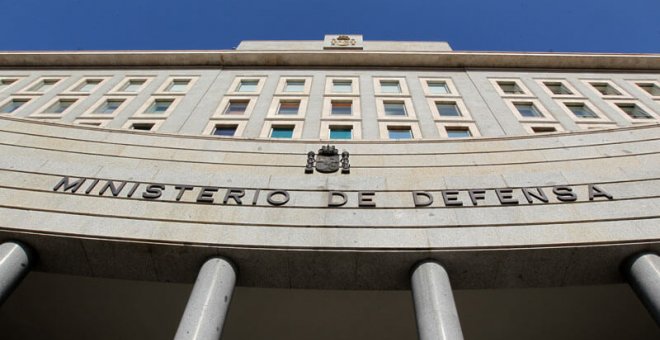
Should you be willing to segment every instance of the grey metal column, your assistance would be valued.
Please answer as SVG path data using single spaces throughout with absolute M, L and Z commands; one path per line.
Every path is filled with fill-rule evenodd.
M 629 283 L 652 316 L 658 325 L 660 325 L 660 256 L 650 253 L 644 253 L 636 256 L 630 259 L 624 269 L 628 278 Z
M 236 279 L 236 270 L 230 262 L 223 258 L 211 258 L 203 264 L 198 275 L 175 336 L 175 340 L 201 340 L 220 339 L 221 334 Z
M 4 302 L 9 296 L 13 290 L 20 282 L 24 276 L 28 273 L 30 265 L 30 258 L 29 249 L 25 246 L 15 242 L 6 242 L 0 245 L 0 303 Z
M 426 261 L 417 265 L 413 270 L 411 280 L 413 297 L 419 337 L 420 340 L 462 340 L 463 336 L 447 272 L 440 264 L 434 261 Z

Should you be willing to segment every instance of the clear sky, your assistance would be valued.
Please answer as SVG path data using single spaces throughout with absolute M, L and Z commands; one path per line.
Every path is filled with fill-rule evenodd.
M 229 49 L 238 45 L 241 40 L 321 40 L 324 34 L 344 33 L 363 34 L 366 40 L 448 41 L 455 50 L 538 51 L 572 52 L 589 51 L 593 52 L 660 53 L 660 0 L 552 0 L 437 0 L 379 1 L 351 0 L 322 1 L 318 0 L 190 0 L 186 1 L 160 0 L 0 0 L 0 7 L 3 12 L 3 31 L 0 37 L 0 50 L 24 50 L 209 49 Z

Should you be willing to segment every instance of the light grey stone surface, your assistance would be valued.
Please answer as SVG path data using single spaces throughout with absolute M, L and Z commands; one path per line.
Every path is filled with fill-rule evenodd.
M 660 256 L 653 253 L 646 253 L 637 255 L 630 259 L 623 269 L 627 275 L 629 282 L 639 297 L 655 320 L 658 325 L 660 325 Z
M 0 304 L 6 300 L 30 269 L 31 261 L 30 250 L 24 245 L 14 242 L 5 242 L 0 245 Z

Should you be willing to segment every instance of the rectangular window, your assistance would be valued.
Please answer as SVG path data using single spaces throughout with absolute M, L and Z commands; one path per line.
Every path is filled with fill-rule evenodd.
M 12 113 L 29 101 L 29 99 L 11 99 L 10 101 L 3 105 L 0 109 L 0 113 Z
M 577 117 L 580 118 L 589 118 L 587 119 L 599 118 L 597 114 L 590 109 L 589 107 L 582 103 L 565 103 L 566 107 Z
M 352 126 L 330 126 L 330 130 L 329 137 L 331 139 L 352 139 Z
M 305 88 L 305 80 L 286 80 L 284 91 L 285 92 L 304 92 Z
M 387 101 L 383 103 L 384 108 L 384 112 L 386 116 L 407 116 L 407 113 L 404 102 L 394 101 Z
M 130 127 L 130 129 L 135 130 L 147 131 L 151 131 L 153 129 L 154 125 L 154 123 L 133 123 Z
M 45 79 L 40 81 L 31 87 L 28 91 L 33 92 L 45 92 L 49 90 L 56 84 L 61 80 L 59 79 Z
M 130 79 L 124 84 L 120 90 L 122 92 L 135 92 L 139 91 L 146 81 L 145 79 Z
M 508 94 L 524 94 L 524 92 L 520 86 L 514 81 L 497 81 L 498 86 L 500 87 L 503 93 Z
M 74 92 L 84 92 L 88 93 L 92 91 L 100 84 L 102 80 L 98 79 L 89 79 L 85 80 L 73 89 Z
M 225 115 L 241 115 L 245 114 L 246 111 L 249 104 L 250 100 L 229 100 L 227 107 L 224 112 Z
M 236 90 L 238 92 L 256 92 L 258 86 L 259 80 L 253 79 L 243 79 L 242 81 L 241 79 Z
M 590 82 L 591 86 L 598 91 L 601 95 L 608 96 L 617 96 L 621 95 L 621 93 L 607 82 Z
M 99 114 L 111 114 L 115 112 L 121 105 L 124 101 L 124 99 L 108 99 L 94 111 L 94 113 Z
M 352 101 L 338 100 L 332 100 L 331 103 L 331 115 L 351 115 L 352 113 Z
M 80 121 L 75 122 L 79 125 L 90 126 L 95 126 L 99 127 L 101 126 L 101 122 L 96 122 Z
M 165 113 L 170 107 L 174 100 L 170 99 L 155 99 L 152 104 L 148 107 L 145 113 L 150 114 L 156 114 Z
M 514 103 L 515 108 L 516 108 L 522 117 L 531 118 L 536 118 L 543 117 L 543 116 L 533 103 Z
M 455 102 L 436 102 L 436 107 L 438 112 L 441 117 L 458 117 L 462 116 L 462 115 L 459 108 L 458 107 Z
M 616 103 L 615 105 L 622 111 L 627 114 L 630 118 L 635 119 L 653 119 L 653 117 L 636 104 L 632 103 Z
M 652 96 L 660 96 L 660 87 L 654 83 L 637 83 L 637 86 Z
M 9 78 L 2 78 L 4 79 L 0 79 L 0 90 L 4 89 L 6 87 L 14 83 L 17 79 Z
M 70 107 L 76 102 L 76 99 L 59 99 L 53 104 L 44 111 L 43 113 L 54 113 L 58 114 L 62 113 Z
M 279 107 L 277 113 L 279 115 L 297 115 L 299 110 L 300 105 L 300 101 L 298 100 L 284 101 L 284 100 L 280 102 Z
M 388 135 L 389 139 L 412 139 L 413 135 L 410 127 L 400 127 L 388 126 L 387 131 L 388 129 Z
M 381 80 L 380 82 L 381 92 L 384 93 L 401 93 L 401 88 L 400 84 L 398 80 Z
M 442 81 L 428 81 L 427 83 L 429 91 L 431 94 L 440 95 L 446 94 L 450 94 L 450 91 L 448 86 L 446 82 Z
M 293 133 L 294 127 L 292 126 L 272 126 L 270 134 L 270 138 L 278 138 L 289 139 L 293 137 Z
M 448 138 L 464 138 L 471 137 L 472 135 L 470 130 L 466 127 L 447 127 L 445 128 Z
M 557 132 L 557 129 L 554 127 L 536 126 L 531 127 L 531 129 L 535 134 L 551 133 L 556 132 Z
M 350 80 L 333 80 L 332 83 L 332 88 L 334 93 L 351 93 L 352 91 L 352 81 Z
M 166 92 L 185 92 L 191 80 L 187 79 L 174 79 L 168 86 L 166 89 Z
M 573 95 L 573 92 L 569 89 L 561 82 L 543 82 L 543 83 L 553 94 L 558 95 Z
M 213 131 L 212 134 L 216 136 L 233 137 L 235 134 L 237 129 L 237 125 L 216 125 L 216 126 Z

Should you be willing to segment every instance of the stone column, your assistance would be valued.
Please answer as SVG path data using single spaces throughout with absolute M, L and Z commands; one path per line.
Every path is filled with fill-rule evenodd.
M 447 272 L 440 264 L 434 261 L 426 261 L 417 265 L 413 270 L 411 280 L 413 297 L 419 337 L 420 340 L 462 340 L 463 336 Z
M 0 304 L 6 300 L 14 289 L 20 282 L 24 276 L 28 273 L 31 262 L 29 248 L 19 243 L 9 241 L 0 245 Z
M 624 267 L 624 271 L 628 279 L 629 283 L 652 316 L 658 325 L 660 325 L 660 256 L 652 253 L 643 253 L 631 258 Z
M 236 270 L 230 262 L 223 258 L 211 258 L 203 264 L 198 275 L 175 336 L 175 340 L 215 340 L 220 339 L 224 322 L 230 302 L 236 279 Z

